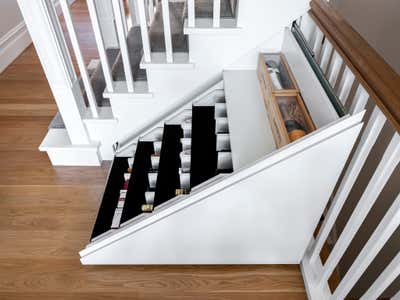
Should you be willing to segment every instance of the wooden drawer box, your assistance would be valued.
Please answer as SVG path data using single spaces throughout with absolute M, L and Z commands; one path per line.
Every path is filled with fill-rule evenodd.
M 297 83 L 292 73 L 284 55 L 279 53 L 273 53 L 269 54 L 260 54 L 259 59 L 257 72 L 270 123 L 271 128 L 277 148 L 282 147 L 290 143 L 315 130 L 315 126 L 301 96 Z M 272 75 L 269 73 L 272 69 Z

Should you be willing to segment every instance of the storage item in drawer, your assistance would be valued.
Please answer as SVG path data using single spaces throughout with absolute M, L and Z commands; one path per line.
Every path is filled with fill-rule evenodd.
M 153 144 L 154 150 L 154 154 L 160 155 L 158 154 L 160 154 L 162 145 L 162 141 L 155 141 Z
M 222 118 L 216 118 L 216 133 L 228 133 L 229 131 L 228 118 L 224 117 L 220 117 Z
M 154 202 L 155 192 L 153 191 L 146 191 L 145 194 L 146 204 L 153 204 Z
M 191 150 L 185 150 L 180 153 L 181 166 L 182 172 L 190 172 L 191 164 Z
M 150 189 L 155 189 L 156 187 L 158 173 L 156 172 L 150 172 L 148 173 L 148 177 L 149 185 Z
M 232 156 L 231 152 L 218 152 L 217 169 L 220 171 L 230 171 L 233 169 Z
M 180 179 L 180 185 L 181 189 L 186 190 L 190 190 L 190 173 L 186 173 L 181 170 L 180 171 L 180 175 L 179 173 Z
M 298 139 L 315 130 L 315 126 L 301 96 L 295 79 L 283 54 L 260 54 L 257 73 L 259 78 L 261 88 L 268 115 L 270 125 L 276 146 L 280 148 Z
M 227 116 L 227 112 L 226 103 L 215 103 L 215 119 L 222 118 L 226 118 Z
M 183 135 L 185 138 L 189 138 L 191 137 L 192 127 L 192 117 L 186 117 L 183 121 L 182 120 L 181 127 L 183 131 Z
M 191 142 L 192 142 L 191 138 L 181 138 L 182 149 L 183 151 L 188 150 L 192 149 L 191 148 Z
M 158 170 L 159 166 L 160 156 L 159 154 L 155 154 L 151 155 L 151 168 L 154 170 Z
M 230 138 L 229 134 L 217 134 L 216 137 L 217 141 L 216 142 L 216 150 L 219 151 L 227 151 L 231 150 L 230 139 Z

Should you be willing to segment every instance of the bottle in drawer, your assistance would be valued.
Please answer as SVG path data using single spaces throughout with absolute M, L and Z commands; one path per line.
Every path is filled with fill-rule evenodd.
M 217 163 L 217 168 L 219 171 L 228 172 L 232 171 L 233 169 L 232 155 L 231 152 L 218 152 Z
M 158 173 L 156 172 L 150 172 L 148 173 L 148 177 L 149 185 L 150 189 L 155 189 L 156 187 Z
M 191 150 L 185 150 L 180 153 L 181 167 L 181 171 L 187 173 L 185 172 L 190 172 L 191 164 Z
M 224 117 L 220 117 L 222 118 L 216 118 L 216 133 L 229 133 L 228 118 Z
M 122 208 L 116 208 L 112 221 L 112 223 L 111 228 L 116 229 L 120 227 L 120 223 L 122 214 Z
M 217 134 L 216 137 L 216 150 L 219 151 L 231 151 L 230 138 L 229 134 Z
M 186 173 L 182 171 L 182 169 L 179 170 L 180 182 L 180 188 L 186 191 L 189 191 L 190 189 L 190 173 Z
M 158 170 L 159 166 L 160 159 L 160 155 L 158 154 L 152 154 L 151 157 L 151 166 L 152 170 Z
M 153 204 L 154 202 L 155 192 L 153 191 L 147 191 L 146 190 L 145 195 L 146 204 Z
M 192 129 L 192 117 L 186 117 L 181 123 L 181 127 L 183 131 L 183 137 L 185 138 L 189 138 L 191 137 Z
M 268 54 L 260 54 L 257 72 L 272 132 L 277 148 L 282 147 L 305 136 L 309 133 L 315 130 L 315 126 L 301 96 L 296 80 L 284 55 L 280 53 L 272 53 Z
M 192 142 L 191 138 L 181 138 L 182 149 L 183 151 L 190 150 L 191 148 L 191 142 Z
M 155 141 L 154 143 L 153 141 L 154 150 L 154 154 L 160 155 L 161 151 L 162 143 L 161 141 Z
M 226 103 L 215 103 L 215 119 L 222 118 L 226 118 L 227 116 L 227 112 Z

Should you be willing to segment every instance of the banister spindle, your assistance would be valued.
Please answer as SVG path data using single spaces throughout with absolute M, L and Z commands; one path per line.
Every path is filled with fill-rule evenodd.
M 375 281 L 366 292 L 359 300 L 379 299 L 378 298 L 400 274 L 400 251 Z M 394 299 L 396 298 L 391 298 Z
M 96 5 L 94 0 L 87 0 L 88 9 L 91 21 L 98 50 L 101 63 L 108 92 L 113 92 L 114 90 L 113 82 L 110 64 L 106 53 L 105 44 L 97 12 Z
M 188 10 L 188 26 L 191 27 L 195 27 L 195 0 L 187 0 Z
M 220 26 L 220 18 L 221 4 L 221 0 L 214 0 L 213 9 L 213 27 L 219 28 Z
M 360 172 L 366 161 L 368 156 L 378 137 L 385 123 L 386 119 L 377 106 L 373 112 L 361 137 L 361 139 L 357 147 L 352 160 L 332 201 L 332 203 L 323 222 L 312 249 L 312 253 L 310 259 L 311 264 L 315 263 L 316 259 L 318 258 L 322 248 L 335 222 Z
M 338 93 L 338 97 L 343 104 L 344 105 L 345 105 L 347 101 L 353 84 L 355 79 L 355 76 L 350 69 L 346 66 L 344 73 L 339 86 Z
M 389 239 L 400 224 L 400 194 L 395 200 L 369 239 L 345 275 L 336 289 L 332 297 L 332 300 L 336 299 L 339 300 L 344 299 L 356 283 L 373 260 Z M 365 298 L 368 299 L 377 299 L 378 297 Z M 399 266 L 397 266 L 398 270 Z
M 400 137 L 398 133 L 395 133 L 384 154 L 380 162 L 368 184 L 356 206 L 345 227 L 339 237 L 323 268 L 322 275 L 318 278 L 319 282 L 326 282 L 329 278 L 347 249 L 376 200 L 386 184 L 400 160 Z
M 122 60 L 125 76 L 127 87 L 128 92 L 134 92 L 134 81 L 132 71 L 129 54 L 129 51 L 127 43 L 127 33 L 125 30 L 124 22 L 125 18 L 124 8 L 119 5 L 121 4 L 120 0 L 113 0 L 112 2 L 115 20 L 118 37 L 121 54 Z
M 154 16 L 154 4 L 153 0 L 147 0 L 149 1 L 148 3 L 148 7 L 149 21 L 151 25 L 152 20 L 153 22 Z
M 171 31 L 170 18 L 169 5 L 169 1 L 167 0 L 162 0 L 162 13 L 163 17 L 164 33 L 165 42 L 166 54 L 166 59 L 168 63 L 172 63 L 173 61 L 173 57 L 172 38 Z
M 337 51 L 335 51 L 333 55 L 332 61 L 327 77 L 332 87 L 334 87 L 338 79 L 339 73 L 341 68 L 343 64 L 343 60 Z
M 138 10 L 139 20 L 141 30 L 142 42 L 143 46 L 144 58 L 145 62 L 151 62 L 151 53 L 148 29 L 146 17 L 145 4 L 144 0 L 133 0 L 136 1 L 136 2 Z
M 96 98 L 92 86 L 89 75 L 87 71 L 82 52 L 79 43 L 76 31 L 73 22 L 69 5 L 68 0 L 60 0 L 61 8 L 64 16 L 65 22 L 71 41 L 72 45 L 77 61 L 80 72 L 84 86 L 91 111 L 94 118 L 99 118 Z

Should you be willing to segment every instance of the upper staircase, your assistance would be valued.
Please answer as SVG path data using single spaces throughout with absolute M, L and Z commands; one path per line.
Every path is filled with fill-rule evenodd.
M 388 187 L 397 173 L 400 160 L 399 115 L 400 79 L 375 51 L 323 0 L 303 1 L 209 1 L 86 0 L 100 59 L 86 65 L 81 52 L 68 0 L 59 0 L 61 10 L 50 0 L 18 0 L 57 103 L 59 114 L 49 129 L 40 149 L 47 152 L 54 165 L 100 165 L 103 160 L 113 161 L 90 240 L 80 254 L 82 264 L 300 264 L 309 299 L 343 299 L 350 294 L 373 300 L 389 293 L 385 291 L 400 273 L 400 257 L 396 247 L 387 247 L 400 224 L 400 202 L 398 185 Z M 363 245 L 357 235 L 380 203 L 383 194 L 388 208 L 376 219 Z M 339 273 L 354 244 L 358 247 L 336 287 L 329 286 L 331 276 Z M 385 259 L 381 274 L 366 278 L 364 274 L 375 270 L 375 258 Z M 294 99 L 308 121 L 291 119 L 298 111 L 290 106 Z M 360 282 L 369 283 L 362 294 L 354 290 Z M 274 77 L 285 76 L 287 81 L 276 84 Z M 72 51 L 76 58 L 79 75 L 71 59 Z M 293 140 L 288 131 L 296 131 L 298 139 Z M 65 42 L 66 34 L 71 39 L 71 50 Z M 59 13 L 66 30 L 61 30 Z M 280 109 L 286 100 L 288 110 Z M 330 247 L 327 259 L 321 260 Z M 348 218 L 343 222 L 343 210 Z M 376 147 L 382 151 L 376 156 Z

